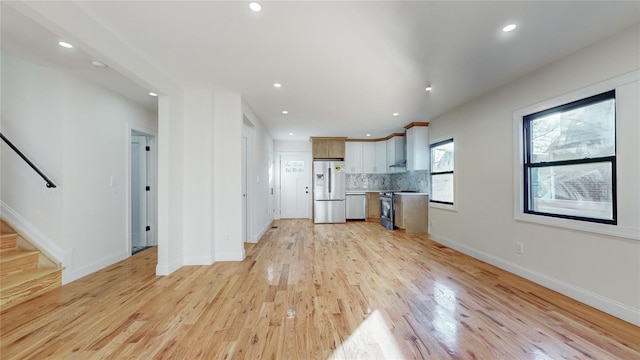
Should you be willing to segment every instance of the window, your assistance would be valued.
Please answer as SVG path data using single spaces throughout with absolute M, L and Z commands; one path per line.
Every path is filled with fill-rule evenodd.
M 616 175 L 615 90 L 531 114 L 523 117 L 524 145 L 524 213 L 611 224 L 616 224 Z
M 285 173 L 303 173 L 304 171 L 304 161 L 291 160 L 287 160 L 284 165 L 285 171 Z
M 430 202 L 453 205 L 454 203 L 454 144 L 453 139 L 443 141 L 430 145 L 431 153 L 431 193 Z

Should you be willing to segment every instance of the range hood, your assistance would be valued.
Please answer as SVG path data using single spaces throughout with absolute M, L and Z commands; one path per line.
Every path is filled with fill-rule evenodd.
M 407 162 L 405 158 L 404 160 L 402 160 L 392 165 L 389 166 L 391 167 L 406 167 L 406 162 Z

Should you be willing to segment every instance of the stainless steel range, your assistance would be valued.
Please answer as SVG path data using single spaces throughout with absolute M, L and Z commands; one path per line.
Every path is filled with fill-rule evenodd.
M 381 224 L 391 231 L 398 228 L 394 226 L 395 209 L 394 202 L 394 193 L 415 193 L 415 190 L 402 190 L 400 191 L 388 191 L 380 192 L 380 213 Z
M 393 191 L 389 191 L 387 192 L 380 192 L 380 212 L 381 212 L 380 216 L 381 224 L 390 230 L 394 230 L 394 216 L 393 211 L 394 213 L 393 198 Z

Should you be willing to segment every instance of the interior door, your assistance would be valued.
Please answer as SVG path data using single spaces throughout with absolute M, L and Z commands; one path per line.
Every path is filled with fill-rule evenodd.
M 280 196 L 281 200 L 281 218 L 310 218 L 311 200 L 311 164 L 307 160 L 306 155 L 282 155 L 280 160 L 281 186 Z

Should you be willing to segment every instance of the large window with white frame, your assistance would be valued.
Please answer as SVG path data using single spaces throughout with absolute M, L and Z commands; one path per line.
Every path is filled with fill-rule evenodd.
M 430 146 L 431 158 L 431 193 L 430 202 L 450 205 L 454 205 L 454 142 L 452 138 L 447 140 L 435 143 Z
M 607 92 L 527 115 L 523 117 L 523 143 L 524 213 L 609 224 L 617 224 L 616 203 L 616 103 L 615 90 Z

